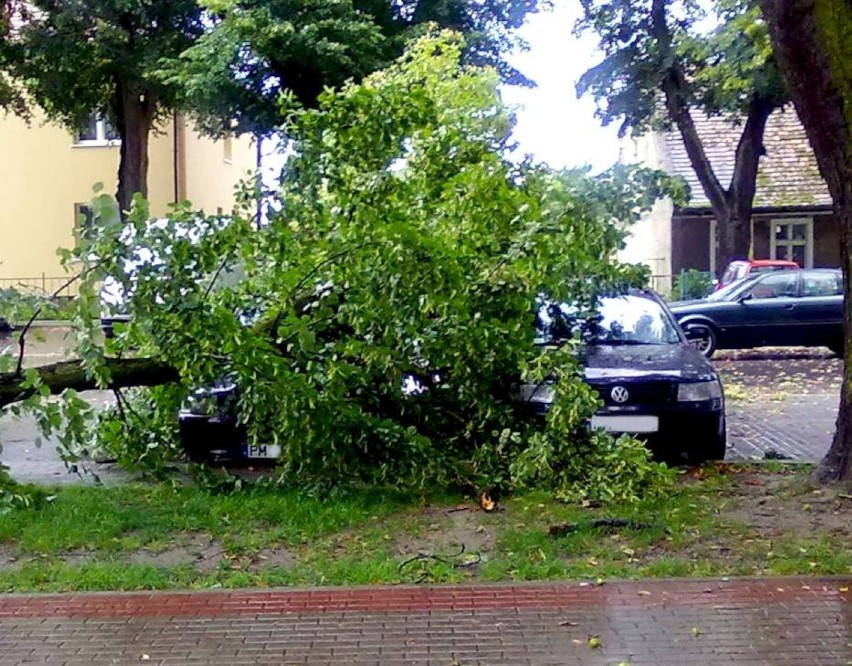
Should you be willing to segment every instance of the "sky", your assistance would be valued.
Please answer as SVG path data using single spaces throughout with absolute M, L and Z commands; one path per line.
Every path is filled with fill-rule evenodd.
M 516 54 L 511 60 L 513 65 L 538 84 L 536 88 L 503 87 L 503 97 L 508 104 L 520 106 L 515 134 L 521 152 L 530 154 L 553 167 L 570 167 L 590 164 L 596 172 L 613 165 L 618 158 L 617 126 L 603 128 L 594 114 L 595 105 L 590 97 L 577 99 L 574 86 L 579 77 L 600 59 L 593 36 L 585 35 L 579 39 L 572 35 L 572 28 L 580 13 L 579 0 L 555 0 L 553 10 L 531 15 L 520 33 L 532 47 L 528 52 Z

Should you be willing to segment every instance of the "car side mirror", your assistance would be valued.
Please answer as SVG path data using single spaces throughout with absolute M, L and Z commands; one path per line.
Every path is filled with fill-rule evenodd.
M 742 303 L 746 301 L 751 300 L 753 299 L 753 295 L 749 292 L 741 295 L 737 297 L 737 302 Z

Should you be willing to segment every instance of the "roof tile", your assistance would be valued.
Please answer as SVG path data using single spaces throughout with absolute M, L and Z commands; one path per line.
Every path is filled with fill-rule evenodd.
M 808 139 L 794 109 L 790 106 L 773 113 L 768 120 L 764 138 L 766 153 L 760 161 L 754 207 L 810 206 L 828 205 L 832 203 L 827 187 L 819 173 L 816 161 Z M 732 177 L 737 144 L 742 130 L 731 121 L 720 117 L 710 117 L 697 112 L 693 117 L 709 159 L 722 185 L 727 188 Z M 664 142 L 669 158 L 663 162 L 670 166 L 670 173 L 683 176 L 691 187 L 690 208 L 709 208 L 709 202 L 691 166 L 679 133 L 676 129 L 665 134 Z

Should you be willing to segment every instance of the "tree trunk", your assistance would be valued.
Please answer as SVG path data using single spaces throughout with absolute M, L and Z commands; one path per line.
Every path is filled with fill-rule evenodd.
M 716 222 L 716 242 L 715 265 L 717 277 L 721 277 L 726 267 L 731 261 L 746 259 L 751 245 L 751 232 L 750 217 L 740 218 L 732 206 L 727 206 L 721 210 L 713 209 Z
M 144 197 L 148 195 L 147 180 L 149 161 L 148 152 L 149 138 L 152 127 L 155 107 L 155 99 L 141 88 L 131 84 L 119 84 L 116 96 L 116 113 L 117 127 L 121 140 L 117 198 L 122 218 L 129 211 L 132 205 L 133 196 L 138 193 Z
M 821 484 L 839 481 L 852 482 L 852 343 L 852 277 L 852 196 L 849 196 L 846 203 L 842 208 L 835 205 L 835 210 L 841 230 L 841 250 L 844 281 L 844 369 L 839 408 L 835 431 L 830 449 L 820 463 L 814 473 L 814 479 Z M 850 173 L 846 189 L 852 189 L 852 173 Z
M 110 371 L 111 381 L 109 388 L 121 388 L 133 386 L 155 386 L 177 381 L 180 377 L 173 367 L 151 358 L 137 359 L 107 359 L 106 364 Z M 93 380 L 88 377 L 80 361 L 65 361 L 36 368 L 43 384 L 49 388 L 52 394 L 56 394 L 65 389 L 72 389 L 77 391 L 92 390 L 99 388 Z M 34 393 L 33 389 L 21 390 L 22 377 L 14 372 L 0 374 L 0 407 L 25 399 Z
M 847 0 L 759 0 L 769 27 L 774 50 L 795 106 L 813 148 L 821 174 L 826 181 L 834 203 L 834 211 L 841 229 L 841 251 L 845 293 L 844 316 L 845 351 L 844 356 L 844 373 L 836 431 L 829 451 L 815 472 L 814 477 L 819 482 L 845 481 L 852 483 L 852 349 L 852 189 L 852 50 L 852 4 Z

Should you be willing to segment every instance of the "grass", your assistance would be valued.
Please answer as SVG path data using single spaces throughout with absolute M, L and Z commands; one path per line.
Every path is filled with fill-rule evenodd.
M 260 489 L 233 495 L 215 495 L 195 487 L 137 485 L 56 488 L 54 501 L 0 516 L 0 591 L 141 589 L 431 582 L 487 581 L 783 574 L 852 574 L 852 553 L 848 520 L 849 500 L 817 493 L 805 483 L 805 470 L 787 465 L 755 469 L 724 466 L 682 476 L 672 495 L 631 505 L 588 505 L 560 503 L 544 491 L 529 491 L 504 501 L 499 512 L 484 513 L 468 498 L 438 493 L 405 493 L 382 489 L 339 491 L 328 494 Z M 750 520 L 747 513 L 765 509 L 768 502 L 787 522 Z M 593 527 L 593 519 L 624 519 L 630 526 L 619 528 Z M 572 524 L 565 536 L 550 537 L 549 526 Z M 800 526 L 791 512 L 802 514 Z

